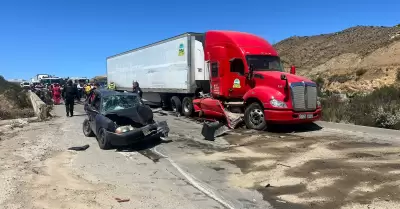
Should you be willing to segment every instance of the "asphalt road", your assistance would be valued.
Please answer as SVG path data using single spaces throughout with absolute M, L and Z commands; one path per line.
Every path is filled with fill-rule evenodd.
M 64 106 L 55 106 L 54 112 L 57 116 L 49 121 L 38 123 L 32 123 L 24 127 L 16 127 L 1 136 L 0 147 L 0 186 L 0 208 L 183 208 L 320 208 L 394 208 L 399 202 L 400 167 L 398 167 L 400 148 L 397 144 L 400 135 L 395 132 L 386 134 L 380 130 L 345 127 L 340 127 L 322 123 L 323 128 L 316 126 L 280 128 L 273 133 L 259 132 L 243 129 L 235 130 L 213 141 L 205 141 L 201 135 L 201 123 L 187 118 L 155 114 L 157 120 L 167 120 L 171 129 L 169 142 L 159 144 L 145 143 L 128 148 L 104 151 L 100 150 L 95 139 L 84 137 L 82 130 L 82 122 L 85 117 L 82 105 L 76 105 L 75 117 L 69 118 L 65 117 Z M 81 146 L 87 144 L 91 146 L 85 151 L 66 151 L 70 146 Z M 129 201 L 120 203 L 114 198 L 129 199 Z

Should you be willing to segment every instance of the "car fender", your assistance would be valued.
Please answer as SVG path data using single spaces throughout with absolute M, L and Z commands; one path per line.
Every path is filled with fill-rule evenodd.
M 100 128 L 104 128 L 108 131 L 113 132 L 115 132 L 116 127 L 117 128 L 114 122 L 105 116 L 101 114 L 97 114 L 95 118 L 97 132 L 97 134 L 100 129 Z
M 253 88 L 246 92 L 243 98 L 245 102 L 248 101 L 253 98 L 259 100 L 265 108 L 269 108 L 265 106 L 265 104 L 269 104 L 270 99 L 273 97 L 278 100 L 284 100 L 285 96 L 281 92 L 276 89 L 266 86 L 258 86 L 254 88 Z

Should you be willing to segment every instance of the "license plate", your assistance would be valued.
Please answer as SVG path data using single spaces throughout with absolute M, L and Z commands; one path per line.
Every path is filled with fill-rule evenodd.
M 299 119 L 312 119 L 313 118 L 313 114 L 299 114 Z
M 150 134 L 151 132 L 149 128 L 150 127 L 143 127 L 142 130 L 143 134 L 146 136 Z

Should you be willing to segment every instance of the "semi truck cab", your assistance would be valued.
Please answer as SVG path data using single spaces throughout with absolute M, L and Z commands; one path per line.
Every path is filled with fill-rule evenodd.
M 291 73 L 284 72 L 284 68 L 276 50 L 265 40 L 257 36 L 247 33 L 228 31 L 210 31 L 205 34 L 205 55 L 206 63 L 210 71 L 210 92 L 213 98 L 219 99 L 223 103 L 222 107 L 233 107 L 239 104 L 240 108 L 244 114 L 244 119 L 247 127 L 260 130 L 265 129 L 268 123 L 278 123 L 282 124 L 293 123 L 306 123 L 314 121 L 320 118 L 321 112 L 321 108 L 317 99 L 317 87 L 315 83 L 304 77 L 295 75 L 295 67 L 291 66 Z M 206 108 L 205 104 L 199 109 Z

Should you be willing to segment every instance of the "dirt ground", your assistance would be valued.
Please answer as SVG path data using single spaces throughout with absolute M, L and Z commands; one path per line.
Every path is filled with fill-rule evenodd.
M 213 153 L 207 152 L 197 157 L 204 161 L 225 161 L 235 165 L 241 169 L 242 174 L 233 174 L 228 177 L 231 184 L 238 187 L 255 189 L 262 193 L 265 199 L 277 208 L 305 208 L 355 208 L 396 208 L 400 203 L 400 159 L 399 155 L 400 146 L 384 143 L 359 141 L 355 138 L 341 138 L 336 136 L 314 137 L 303 137 L 287 135 L 243 133 L 237 132 L 224 137 L 232 146 L 231 148 Z

